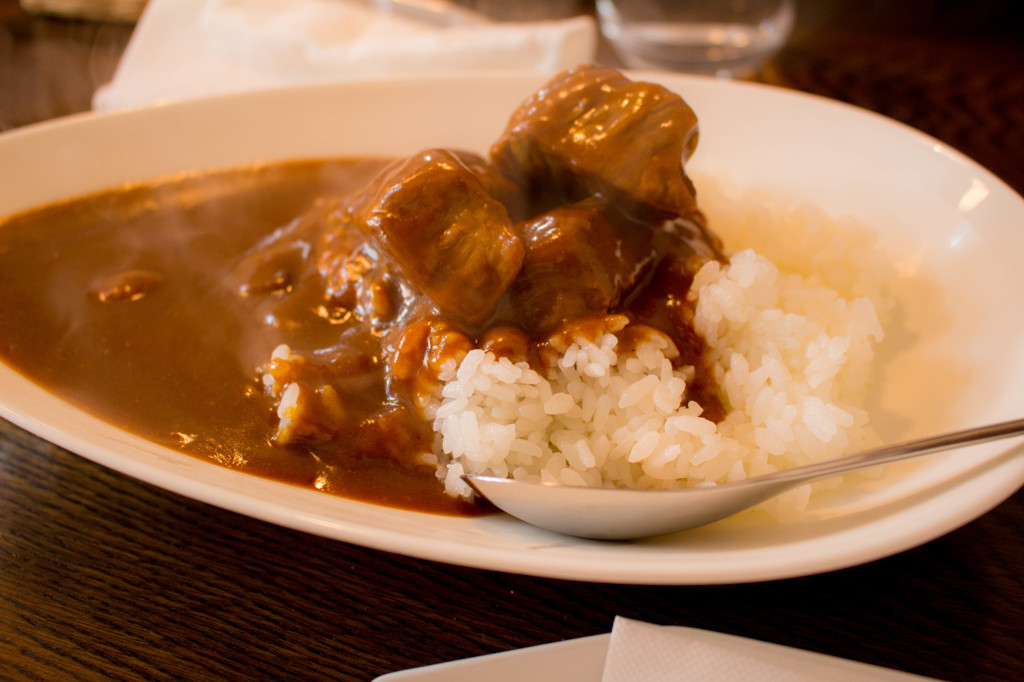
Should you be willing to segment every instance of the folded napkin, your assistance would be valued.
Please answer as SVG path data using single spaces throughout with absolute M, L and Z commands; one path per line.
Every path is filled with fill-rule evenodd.
M 110 109 L 297 83 L 502 69 L 555 70 L 594 60 L 596 52 L 596 25 L 590 16 L 535 22 L 496 22 L 436 0 L 307 0 L 149 0 L 111 82 L 98 91 L 93 102 L 94 109 Z
M 723 682 L 756 680 L 762 682 L 834 682 L 870 680 L 895 682 L 926 679 L 870 665 L 747 639 L 694 629 L 654 625 L 616 616 L 607 652 L 602 682 Z

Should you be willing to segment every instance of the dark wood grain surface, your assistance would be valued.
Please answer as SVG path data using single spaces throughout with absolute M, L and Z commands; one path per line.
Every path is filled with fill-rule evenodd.
M 1024 680 L 1024 494 L 1018 493 L 986 515 L 945 537 L 871 564 L 806 578 L 730 586 L 647 587 L 567 582 L 453 567 L 357 547 L 276 527 L 165 492 L 105 469 L 0 421 L 0 680 L 366 680 L 393 670 L 605 632 L 616 615 L 737 634 L 949 680 Z M 854 103 L 910 124 L 969 154 L 1021 192 L 1024 186 L 1024 35 L 1015 2 L 836 2 L 801 2 L 799 25 L 788 47 L 758 76 L 761 80 Z M 10 129 L 88 109 L 93 90 L 110 78 L 132 26 L 27 15 L 14 0 L 0 0 L 0 130 Z M 0 182 L 17 169 L 1 168 Z

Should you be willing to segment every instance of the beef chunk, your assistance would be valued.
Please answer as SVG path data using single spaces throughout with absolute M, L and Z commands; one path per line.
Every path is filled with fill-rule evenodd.
M 529 203 L 528 198 L 523 192 L 523 188 L 501 173 L 485 158 L 477 154 L 461 150 L 449 150 L 457 159 L 479 179 L 485 190 L 489 195 L 503 204 L 508 212 L 512 222 L 516 223 L 529 217 Z
M 498 170 L 521 185 L 540 211 L 594 194 L 676 215 L 696 213 L 695 190 L 683 167 L 697 145 L 698 130 L 696 116 L 682 98 L 659 85 L 633 82 L 614 70 L 594 67 L 582 67 L 563 72 L 521 105 L 512 116 L 503 135 L 492 148 L 490 157 Z
M 602 199 L 592 198 L 576 204 L 558 208 L 517 226 L 527 249 L 522 271 L 510 288 L 506 303 L 510 317 L 519 321 L 533 335 L 544 334 L 568 319 L 605 313 L 619 302 L 643 275 L 654 259 L 651 228 L 625 216 Z
M 454 153 L 444 150 L 430 150 L 388 166 L 353 206 L 353 221 L 369 235 L 381 254 L 413 288 L 424 293 L 444 316 L 468 325 L 481 324 L 491 315 L 498 301 L 521 267 L 525 250 L 521 240 L 514 232 L 506 208 L 488 192 L 480 180 Z

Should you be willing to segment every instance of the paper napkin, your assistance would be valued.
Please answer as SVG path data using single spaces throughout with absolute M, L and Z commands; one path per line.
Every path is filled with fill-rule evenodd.
M 874 666 L 748 639 L 688 628 L 668 627 L 617 617 L 614 622 L 606 656 L 602 682 L 724 682 L 756 680 L 760 682 L 832 682 L 870 680 L 889 681 L 926 679 Z
M 388 12 L 379 11 L 370 0 L 151 0 L 139 20 L 112 81 L 98 91 L 93 103 L 95 109 L 112 109 L 208 95 L 300 83 L 489 70 L 533 69 L 547 72 L 594 60 L 598 35 L 593 17 L 585 16 L 538 22 L 497 22 L 436 2 L 428 6 L 442 9 L 418 13 L 412 0 L 394 0 L 401 7 Z

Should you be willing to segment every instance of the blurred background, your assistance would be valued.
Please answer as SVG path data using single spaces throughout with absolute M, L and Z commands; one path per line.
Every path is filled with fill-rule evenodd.
M 1019 76 L 1024 70 L 1024 4 L 1015 0 L 978 0 L 966 3 L 931 0 L 803 0 L 796 3 L 796 21 L 788 42 L 752 79 L 838 98 L 911 124 L 967 152 L 1016 187 L 1024 186 L 1024 164 L 1007 162 L 1007 158 L 1024 158 L 1024 94 Z M 110 80 L 133 30 L 133 22 L 146 4 L 141 0 L 0 0 L 0 132 L 46 118 L 89 110 L 94 90 Z M 548 14 L 594 13 L 593 0 L 562 0 L 544 5 Z M 494 0 L 476 0 L 473 5 L 495 15 L 521 17 L 523 3 Z M 613 66 L 623 65 L 606 40 L 600 40 L 597 61 Z M 971 122 L 979 116 L 996 120 L 982 134 Z M 994 146 L 1018 150 L 1019 154 L 988 153 Z

